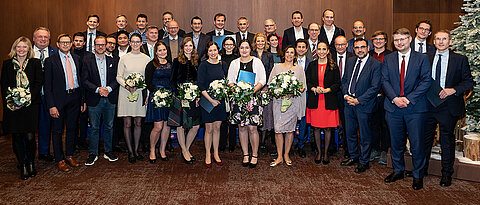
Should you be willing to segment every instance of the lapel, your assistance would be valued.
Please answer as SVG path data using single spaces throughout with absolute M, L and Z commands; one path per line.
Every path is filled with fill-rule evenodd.
M 98 82 L 100 85 L 101 83 L 100 75 L 96 61 L 96 55 L 93 55 L 92 60 L 89 62 L 94 65 L 91 67 L 96 70 L 94 70 L 91 72 L 95 75 L 93 76 L 97 83 Z
M 455 68 L 454 63 L 454 59 L 452 59 L 453 57 L 453 51 L 449 51 L 448 65 L 447 68 L 446 77 L 445 86 L 449 84 L 446 83 L 450 82 L 451 78 L 453 78 L 452 72 L 454 72 L 453 69 Z
M 55 59 L 54 61 L 56 65 L 55 67 L 57 67 L 57 71 L 52 70 L 52 72 L 58 73 L 60 74 L 61 72 L 61 78 L 63 82 L 62 86 L 63 85 L 65 85 L 66 81 L 65 77 L 65 73 L 63 67 L 63 66 L 60 55 L 58 54 L 56 55 L 55 55 L 54 59 Z
M 358 85 L 358 82 L 362 79 L 364 78 L 361 76 L 366 75 L 368 74 L 365 74 L 370 72 L 366 70 L 370 69 L 372 63 L 371 58 L 373 57 L 369 56 L 363 68 L 359 74 L 357 82 Z
M 392 76 L 389 77 L 393 77 L 396 79 L 392 79 L 391 82 L 397 82 L 398 86 L 400 86 L 400 72 L 399 61 L 398 63 L 399 59 L 399 52 L 397 51 L 396 50 L 395 54 L 393 54 L 395 57 L 393 61 L 393 65 L 394 71 L 392 71 L 396 74 Z
M 412 49 L 410 56 L 406 72 L 405 79 L 405 85 L 408 82 L 411 77 L 412 73 L 415 73 L 413 69 L 416 69 L 418 64 L 417 62 L 418 60 L 417 52 L 416 54 Z

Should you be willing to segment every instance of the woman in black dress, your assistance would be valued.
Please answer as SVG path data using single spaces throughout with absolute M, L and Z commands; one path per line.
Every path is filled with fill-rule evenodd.
M 29 177 L 35 177 L 37 172 L 34 165 L 34 161 L 36 149 L 35 134 L 38 128 L 38 118 L 39 106 L 41 102 L 41 97 L 40 93 L 43 81 L 43 75 L 42 66 L 40 60 L 35 58 L 31 42 L 28 38 L 22 36 L 15 41 L 12 46 L 9 55 L 10 59 L 3 61 L 1 77 L 1 88 L 3 103 L 3 126 L 4 132 L 12 134 L 12 139 L 13 149 L 18 161 L 20 170 L 20 178 L 25 181 Z M 17 107 L 16 106 L 8 107 L 7 104 L 10 103 L 6 100 L 8 88 L 14 88 L 16 87 L 22 87 L 30 90 L 31 96 L 31 101 L 30 105 Z
M 207 91 L 208 91 L 210 83 L 216 80 L 220 80 L 225 78 L 227 71 L 227 66 L 225 62 L 218 60 L 218 56 L 219 46 L 214 42 L 212 41 L 207 44 L 206 51 L 208 58 L 207 60 L 202 62 L 199 67 L 198 84 L 203 99 L 200 101 L 206 100 L 213 105 L 213 109 L 209 112 L 205 109 L 206 106 L 202 107 L 202 120 L 205 124 L 205 128 L 206 128 L 204 137 L 206 152 L 205 164 L 207 168 L 211 168 L 211 154 L 210 152 L 213 140 L 214 155 L 215 163 L 219 166 L 223 165 L 218 152 L 220 136 L 220 128 L 221 122 L 226 120 L 226 112 L 225 101 L 211 98 Z

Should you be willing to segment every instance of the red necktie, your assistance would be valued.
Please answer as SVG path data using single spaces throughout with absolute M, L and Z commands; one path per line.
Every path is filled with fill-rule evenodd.
M 405 56 L 402 56 L 401 68 L 400 75 L 400 96 L 404 97 L 404 89 L 405 73 Z

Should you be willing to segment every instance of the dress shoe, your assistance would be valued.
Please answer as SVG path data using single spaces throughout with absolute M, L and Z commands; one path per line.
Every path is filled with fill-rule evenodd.
M 246 163 L 245 161 L 242 161 L 242 166 L 245 167 L 249 166 L 249 159 L 247 158 L 247 159 Z M 247 153 L 247 155 L 243 155 L 243 156 L 245 160 L 245 157 L 250 157 L 249 156 Z
M 182 153 L 182 157 L 185 164 L 193 164 L 193 160 L 192 159 L 188 160 L 187 161 L 183 155 Z
M 442 176 L 440 183 L 440 184 L 442 187 L 446 187 L 451 186 L 452 177 L 450 176 Z
M 44 161 L 49 162 L 53 162 L 54 158 L 52 155 L 48 154 L 39 154 L 38 159 Z
M 156 159 L 150 159 L 149 157 L 149 161 L 151 164 L 155 164 L 156 163 Z
M 368 163 L 364 165 L 363 164 L 359 164 L 354 171 L 356 173 L 362 173 L 366 171 L 366 170 L 370 168 Z
M 299 156 L 302 158 L 306 158 L 306 151 L 305 153 L 304 149 L 300 149 L 299 147 L 298 152 Z
M 58 162 L 58 165 L 57 163 L 58 168 L 62 171 L 67 172 L 71 170 L 67 165 L 65 161 L 66 160 L 61 160 L 63 161 Z
M 260 144 L 259 149 L 260 154 L 267 154 L 267 150 L 265 145 L 261 145 Z
M 196 158 L 194 156 L 190 156 L 191 159 L 194 163 L 196 160 Z
M 166 149 L 166 150 L 170 152 L 174 152 L 174 148 L 170 142 L 167 142 Z
M 412 188 L 415 190 L 419 190 L 423 188 L 423 178 L 414 178 L 413 181 Z
M 169 161 L 169 160 L 168 156 L 164 156 L 166 157 L 161 157 L 161 160 L 164 161 Z
M 133 164 L 136 163 L 136 159 L 133 154 L 129 153 L 128 156 L 128 161 Z
M 384 181 L 387 183 L 396 182 L 394 181 L 400 180 L 404 178 L 404 174 L 402 174 L 404 173 L 398 174 L 394 172 L 393 172 L 385 178 Z
M 136 155 L 135 156 L 136 160 L 140 161 L 144 161 L 144 157 L 142 155 L 138 154 Z
M 27 165 L 27 169 L 29 177 L 35 177 L 37 173 L 36 169 L 35 168 L 34 162 L 29 162 Z
M 205 164 L 206 168 L 211 168 L 212 167 L 212 163 L 207 164 L 206 162 Z
M 413 177 L 413 172 L 411 171 L 405 171 L 405 176 L 408 177 Z
M 356 165 L 359 161 L 357 160 L 349 159 L 341 162 L 341 166 L 351 166 Z
M 277 163 L 276 164 L 274 160 L 273 162 L 270 163 L 270 167 L 274 167 L 282 163 L 284 161 L 281 161 Z
M 225 152 L 226 147 L 224 146 L 220 146 L 219 148 L 219 152 L 223 152 L 221 153 Z
M 216 161 L 215 159 L 215 164 L 216 162 L 217 166 L 223 166 L 223 162 L 221 161 Z
M 66 161 L 70 166 L 75 167 L 81 166 L 79 165 L 81 164 L 76 161 L 71 157 L 67 159 L 66 160 Z
M 27 166 L 24 164 L 22 164 L 18 167 L 20 167 L 20 179 L 23 180 L 27 180 L 29 176 L 29 174 L 27 170 Z
M 322 164 L 324 165 L 328 165 L 330 162 L 330 160 L 322 160 Z

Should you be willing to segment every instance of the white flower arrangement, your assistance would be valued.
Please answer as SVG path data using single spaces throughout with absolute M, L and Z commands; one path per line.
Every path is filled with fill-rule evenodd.
M 214 80 L 214 81 L 210 83 L 208 92 L 211 97 L 218 100 L 224 99 L 228 97 L 228 88 L 227 81 L 226 79 L 223 79 L 219 80 Z
M 31 103 L 31 94 L 29 88 L 16 87 L 14 88 L 9 87 L 7 93 L 6 102 L 7 100 L 7 106 L 10 110 L 14 111 L 14 107 L 19 107 L 23 106 L 28 107 Z
M 144 77 L 141 73 L 133 72 L 134 73 L 130 73 L 125 79 L 125 84 L 130 87 L 133 88 L 142 88 L 146 87 Z M 130 94 L 126 97 L 128 98 L 130 102 L 134 102 L 138 100 L 139 95 L 138 92 L 133 92 L 135 93 L 128 93 Z
M 179 97 L 182 101 L 186 101 L 185 100 L 188 102 L 182 103 L 182 107 L 189 107 L 189 102 L 192 102 L 196 100 L 199 96 L 199 92 L 198 85 L 193 84 L 195 83 L 188 82 L 187 83 L 183 83 L 178 85 Z
M 172 94 L 170 90 L 163 88 L 161 88 L 159 89 L 153 93 L 152 101 L 156 106 L 156 108 L 166 107 L 170 107 L 172 100 L 171 95 L 172 97 Z

